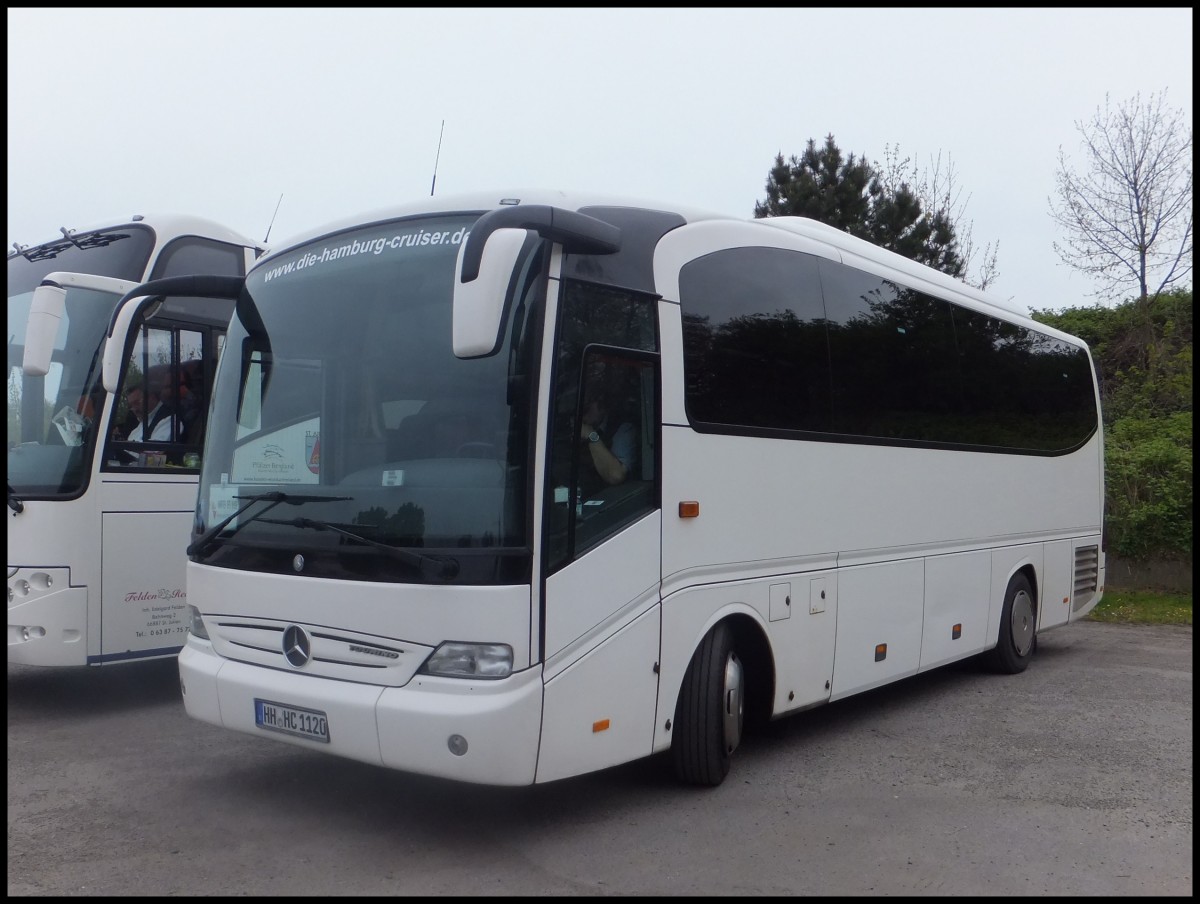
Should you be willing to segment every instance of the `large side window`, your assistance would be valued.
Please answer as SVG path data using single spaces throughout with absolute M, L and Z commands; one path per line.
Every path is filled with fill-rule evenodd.
M 564 284 L 559 320 L 551 414 L 550 462 L 548 471 L 546 532 L 547 568 L 555 571 L 642 516 L 659 507 L 658 428 L 659 370 L 655 299 L 646 295 L 569 281 Z
M 1040 453 L 1064 452 L 1085 442 L 1098 426 L 1091 371 L 1085 350 L 1026 327 L 987 316 L 856 268 L 802 253 L 772 248 L 735 248 L 712 253 L 687 264 L 680 273 L 687 416 L 694 428 L 701 431 L 800 438 L 800 433 L 828 441 L 915 444 Z
M 1071 449 L 1086 440 L 1098 426 L 1091 370 L 1085 350 L 1034 331 L 973 311 L 954 308 L 954 321 L 962 376 L 963 408 L 961 441 L 984 446 L 1053 452 Z
M 820 266 L 829 321 L 829 341 L 834 390 L 834 428 L 837 433 L 866 437 L 944 442 L 955 434 L 960 405 L 958 372 L 950 304 L 866 272 L 823 260 Z
M 824 310 L 816 257 L 802 253 L 772 248 L 737 248 L 709 254 L 686 265 L 680 274 L 686 386 L 685 402 L 690 420 L 699 429 L 729 429 L 733 432 L 828 431 L 831 420 L 829 369 Z

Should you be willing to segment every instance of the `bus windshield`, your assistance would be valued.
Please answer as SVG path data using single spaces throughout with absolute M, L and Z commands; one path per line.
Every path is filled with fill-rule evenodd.
M 100 382 L 100 358 L 107 324 L 115 298 L 108 293 L 80 290 L 68 291 L 66 308 L 56 340 L 51 370 L 42 378 L 22 374 L 25 331 L 34 290 L 47 274 L 56 271 L 82 272 L 134 281 L 142 280 L 154 243 L 154 233 L 146 226 L 132 226 L 85 233 L 10 253 L 7 259 L 8 328 L 7 389 L 8 480 L 17 495 L 40 497 L 70 497 L 84 490 L 97 438 L 93 423 L 99 420 L 105 397 Z
M 48 273 L 56 271 L 80 272 L 134 281 L 143 279 L 156 238 L 149 227 L 143 225 L 89 232 L 13 252 L 8 255 L 7 274 L 9 295 L 32 291 Z
M 77 495 L 85 487 L 98 437 L 98 425 L 106 397 L 101 381 L 101 355 L 109 318 L 116 299 L 111 293 L 77 288 L 69 289 L 49 372 L 44 376 L 30 376 L 21 371 L 27 324 L 34 287 L 12 294 L 13 284 L 10 279 L 8 305 L 8 481 L 17 495 L 47 498 Z
M 452 288 L 458 250 L 475 216 L 396 220 L 328 237 L 277 256 L 251 272 L 232 319 L 216 382 L 198 501 L 196 531 L 217 532 L 193 551 L 196 557 L 218 566 L 378 581 L 482 583 L 513 583 L 528 575 L 527 507 L 528 401 L 519 361 L 531 354 L 520 337 L 529 301 L 519 296 L 500 353 L 481 359 L 456 359 L 451 344 Z M 268 512 L 251 507 L 221 527 L 252 496 L 286 500 Z M 422 568 L 423 557 L 396 552 L 417 549 L 454 563 L 452 568 Z

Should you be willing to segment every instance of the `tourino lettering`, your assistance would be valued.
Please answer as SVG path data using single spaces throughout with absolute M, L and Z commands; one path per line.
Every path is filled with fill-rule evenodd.
M 350 644 L 349 648 L 351 652 L 358 652 L 378 656 L 395 659 L 399 658 L 399 654 L 395 652 L 372 647 L 368 647 L 356 644 Z

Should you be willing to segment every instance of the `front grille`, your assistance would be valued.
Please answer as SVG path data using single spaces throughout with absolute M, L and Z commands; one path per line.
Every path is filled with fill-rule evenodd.
M 396 687 L 406 684 L 432 651 L 430 647 L 400 640 L 318 626 L 271 620 L 217 615 L 206 617 L 206 623 L 214 648 L 223 656 L 232 660 L 309 675 Z M 310 642 L 310 657 L 299 668 L 290 663 L 284 654 L 284 635 L 292 624 L 304 629 Z

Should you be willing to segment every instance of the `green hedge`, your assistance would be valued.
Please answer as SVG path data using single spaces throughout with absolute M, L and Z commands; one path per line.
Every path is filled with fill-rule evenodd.
M 1106 532 L 1109 552 L 1135 562 L 1156 559 L 1191 561 L 1193 536 L 1192 397 L 1192 293 L 1178 291 L 1157 297 L 1131 301 L 1113 308 L 1097 307 L 1033 312 L 1034 319 L 1084 338 L 1090 345 L 1100 379 L 1106 446 Z

